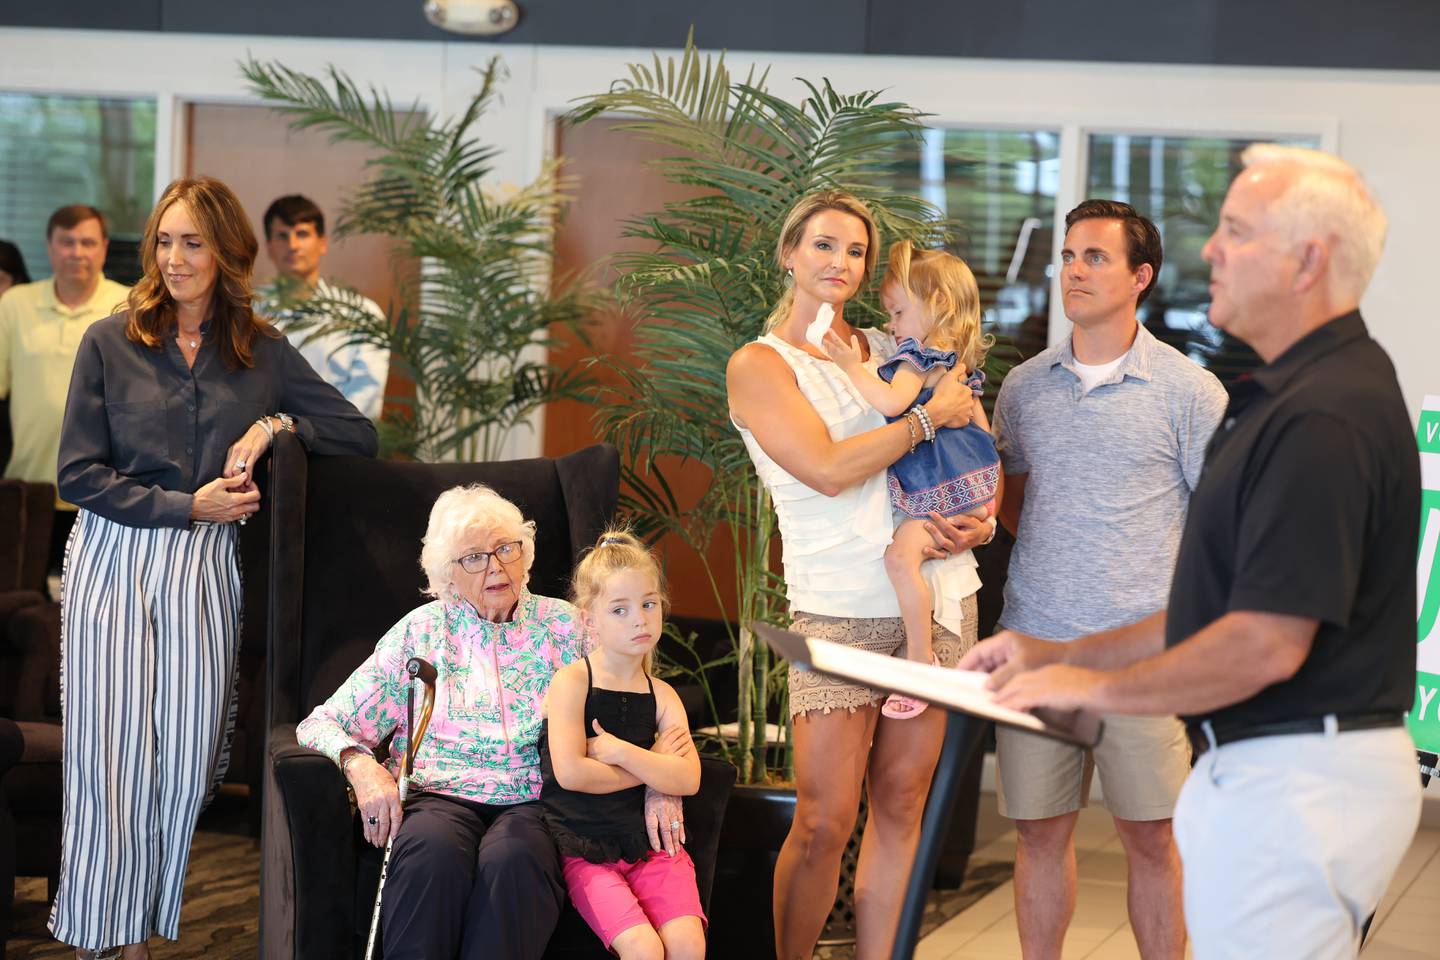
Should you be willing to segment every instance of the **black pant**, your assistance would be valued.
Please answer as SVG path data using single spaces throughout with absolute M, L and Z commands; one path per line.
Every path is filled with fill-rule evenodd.
M 385 960 L 475 960 L 497 958 L 508 960 L 540 960 L 563 906 L 564 888 L 558 852 L 542 821 L 539 803 L 493 806 L 424 793 L 407 802 L 401 829 L 395 840 L 382 905 L 383 943 Z

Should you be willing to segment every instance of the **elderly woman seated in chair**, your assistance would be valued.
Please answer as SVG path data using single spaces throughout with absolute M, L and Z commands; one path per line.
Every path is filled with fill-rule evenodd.
M 541 819 L 539 739 L 542 732 L 542 704 L 554 672 L 584 654 L 584 631 L 575 609 L 567 601 L 532 595 L 526 588 L 534 554 L 534 526 L 513 503 L 477 484 L 445 491 L 432 507 L 420 560 L 434 601 L 414 609 L 382 637 L 372 655 L 297 730 L 298 741 L 334 759 L 353 787 L 366 840 L 380 848 L 395 836 L 382 905 L 383 952 L 387 960 L 498 957 L 539 960 L 563 905 L 564 887 L 557 851 Z M 397 788 L 398 760 L 407 748 L 405 663 L 416 655 L 432 662 L 438 673 L 433 717 L 416 752 L 410 797 L 402 810 Z M 656 796 L 646 808 L 650 823 L 678 819 L 678 802 Z M 388 765 L 377 763 L 371 750 L 393 732 Z

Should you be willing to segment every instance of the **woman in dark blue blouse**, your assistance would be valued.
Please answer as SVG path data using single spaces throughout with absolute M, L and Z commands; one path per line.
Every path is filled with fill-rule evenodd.
M 80 344 L 67 402 L 58 467 L 60 496 L 81 508 L 67 548 L 63 586 L 64 826 L 61 876 L 49 926 L 58 939 L 77 946 L 77 957 L 147 957 L 150 934 L 177 938 L 181 896 L 194 822 L 224 772 L 234 712 L 234 682 L 241 598 L 235 527 L 260 507 L 252 470 L 278 430 L 292 430 L 312 453 L 374 455 L 378 443 L 374 427 L 251 308 L 251 276 L 258 243 L 234 192 L 217 180 L 201 177 L 171 183 L 147 222 L 141 248 L 143 276 L 130 295 L 127 311 L 94 323 Z

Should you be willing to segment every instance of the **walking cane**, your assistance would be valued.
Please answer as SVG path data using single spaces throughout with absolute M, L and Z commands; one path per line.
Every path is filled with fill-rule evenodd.
M 407 661 L 406 670 L 410 678 L 406 706 L 407 726 L 410 736 L 401 766 L 401 775 L 398 782 L 399 798 L 402 810 L 406 801 L 416 754 L 430 719 L 435 695 L 436 669 L 430 662 L 418 657 L 412 657 Z M 364 959 L 372 960 L 380 921 L 381 902 L 396 831 L 392 831 L 384 852 Z M 414 682 L 417 678 L 424 686 L 421 714 L 418 726 L 413 723 Z

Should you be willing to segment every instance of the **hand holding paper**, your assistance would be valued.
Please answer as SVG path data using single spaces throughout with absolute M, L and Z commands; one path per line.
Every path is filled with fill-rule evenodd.
M 1064 664 L 1053 664 L 1036 669 L 1017 673 L 997 691 L 992 694 L 997 705 L 1018 710 L 1030 710 L 1041 707 L 1063 710 L 1099 709 L 1097 692 L 1099 675 L 1098 671 Z
M 1016 675 L 1062 661 L 1063 645 L 1008 630 L 1002 630 L 982 641 L 965 654 L 958 665 L 961 670 L 974 670 L 988 675 L 987 689 L 994 690 L 1002 688 Z
M 800 667 L 885 690 L 897 691 L 949 709 L 959 710 L 1003 724 L 1092 748 L 1101 738 L 1104 724 L 1096 713 L 1043 709 L 1027 712 L 997 703 L 996 693 L 987 688 L 988 674 L 929 665 L 882 655 L 786 631 L 763 624 L 751 624 L 751 629 L 779 654 Z M 1051 667 L 1035 673 L 1078 669 L 1067 667 Z M 1067 675 L 1052 678 L 1064 682 L 1072 678 Z

